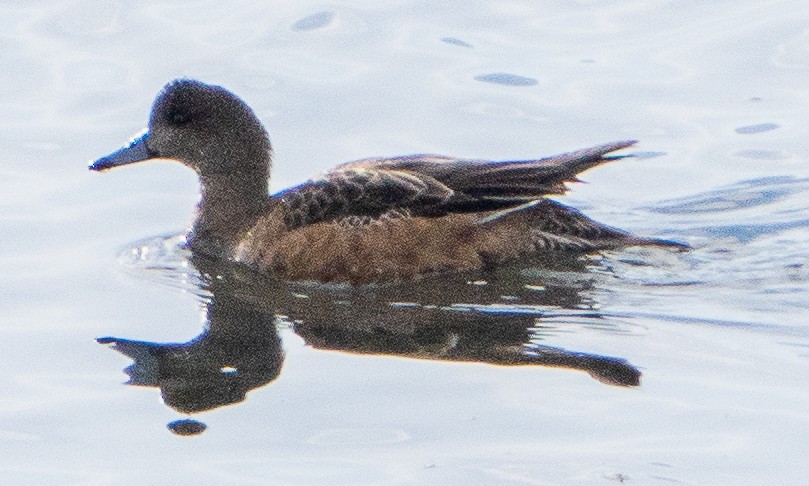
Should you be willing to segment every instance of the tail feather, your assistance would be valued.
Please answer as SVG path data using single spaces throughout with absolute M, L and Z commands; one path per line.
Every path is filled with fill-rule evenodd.
M 439 164 L 411 165 L 408 169 L 434 178 L 453 190 L 474 197 L 498 196 L 503 197 L 540 197 L 551 194 L 562 194 L 567 191 L 564 183 L 578 180 L 576 175 L 588 169 L 605 162 L 630 156 L 632 155 L 606 156 L 611 152 L 632 146 L 636 141 L 628 140 L 615 142 L 541 159 L 494 162 L 461 160 Z

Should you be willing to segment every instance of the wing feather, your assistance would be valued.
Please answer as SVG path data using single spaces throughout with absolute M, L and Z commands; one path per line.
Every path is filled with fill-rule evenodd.
M 463 159 L 434 155 L 414 155 L 398 157 L 365 159 L 343 164 L 317 178 L 276 195 L 287 207 L 286 223 L 288 228 L 353 216 L 373 218 L 392 210 L 405 210 L 414 215 L 439 216 L 454 212 L 478 212 L 506 209 L 554 194 L 563 194 L 567 189 L 564 182 L 576 181 L 577 174 L 591 167 L 623 156 L 606 156 L 610 152 L 631 146 L 636 141 L 620 141 L 537 160 L 497 161 Z

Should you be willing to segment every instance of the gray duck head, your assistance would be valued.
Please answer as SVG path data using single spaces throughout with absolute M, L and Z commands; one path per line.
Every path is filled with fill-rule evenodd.
M 121 149 L 90 164 L 90 170 L 99 171 L 151 159 L 171 159 L 176 160 L 193 169 L 204 179 L 225 177 L 239 179 L 264 180 L 268 179 L 271 159 L 271 146 L 267 133 L 251 108 L 237 96 L 221 87 L 187 79 L 178 79 L 167 84 L 158 95 L 153 105 L 147 130 Z

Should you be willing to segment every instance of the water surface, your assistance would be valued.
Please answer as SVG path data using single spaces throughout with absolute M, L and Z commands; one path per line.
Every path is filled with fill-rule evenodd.
M 391 2 L 382 6 L 360 2 L 269 4 L 176 1 L 133 4 L 89 1 L 11 3 L 0 7 L 0 105 L 4 114 L 0 192 L 2 299 L 0 481 L 11 484 L 801 484 L 807 476 L 809 341 L 809 138 L 804 136 L 809 8 L 788 1 L 720 2 L 675 6 L 665 2 Z M 145 125 L 153 97 L 164 83 L 181 75 L 227 86 L 250 103 L 268 127 L 277 154 L 272 190 L 281 190 L 339 162 L 370 156 L 429 152 L 492 159 L 528 158 L 621 139 L 639 139 L 638 156 L 589 171 L 563 200 L 599 220 L 643 234 L 687 241 L 696 249 L 686 254 L 636 249 L 597 257 L 578 269 L 509 268 L 496 275 L 459 275 L 413 287 L 367 291 L 290 286 L 209 262 L 191 261 L 172 237 L 186 226 L 197 197 L 195 175 L 176 164 L 157 162 L 100 174 L 87 173 L 85 163 L 116 148 Z M 180 437 L 166 426 L 189 418 L 180 427 L 208 426 L 201 434 Z

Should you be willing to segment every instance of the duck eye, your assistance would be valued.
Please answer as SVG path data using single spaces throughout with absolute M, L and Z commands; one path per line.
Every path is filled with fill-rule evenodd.
M 167 118 L 170 123 L 176 125 L 181 125 L 189 123 L 193 118 L 193 114 L 187 110 L 179 109 L 170 110 L 167 114 Z

